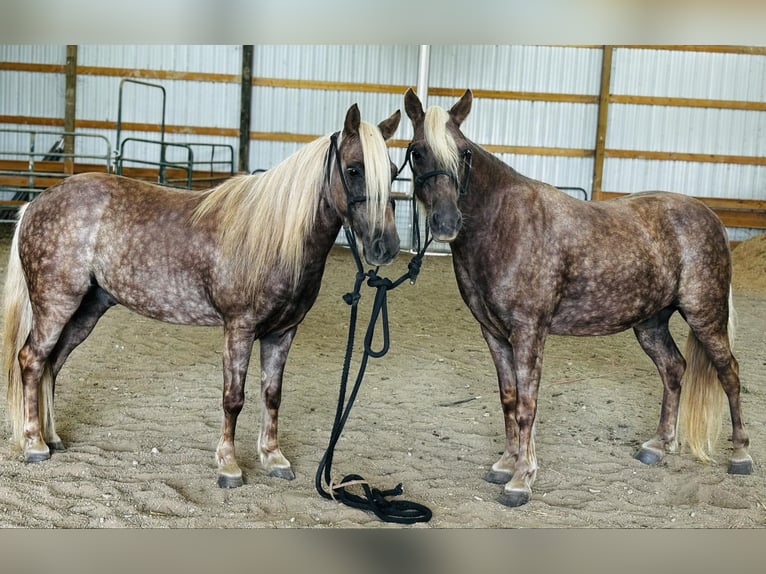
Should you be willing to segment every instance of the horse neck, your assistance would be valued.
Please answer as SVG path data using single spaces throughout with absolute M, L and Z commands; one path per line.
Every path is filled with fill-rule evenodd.
M 519 182 L 523 177 L 511 167 L 489 152 L 471 141 L 472 157 L 472 164 L 469 186 L 460 201 L 460 209 L 465 213 L 490 208 L 493 197 L 513 189 L 515 183 Z
M 476 264 L 477 259 L 475 254 L 477 249 L 491 249 L 492 244 L 497 241 L 500 235 L 506 236 L 513 235 L 517 226 L 524 221 L 525 217 L 522 211 L 528 209 L 530 187 L 524 183 L 526 178 L 491 153 L 472 143 L 472 167 L 470 180 L 467 190 L 458 200 L 458 206 L 463 216 L 463 227 L 457 237 L 451 244 L 454 264 L 460 266 L 471 266 Z
M 342 219 L 327 197 L 327 195 L 323 195 L 319 202 L 319 206 L 314 226 L 305 239 L 306 249 L 305 253 L 307 265 L 317 262 L 323 265 L 330 251 L 334 244 L 342 225 Z M 323 193 L 327 194 L 329 193 L 326 189 Z

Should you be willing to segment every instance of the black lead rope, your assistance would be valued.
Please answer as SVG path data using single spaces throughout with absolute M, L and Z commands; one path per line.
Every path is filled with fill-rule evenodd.
M 399 286 L 408 278 L 413 285 L 420 271 L 425 251 L 432 241 L 429 237 L 421 248 L 419 232 L 417 237 L 418 249 L 408 265 L 408 271 L 395 281 L 378 276 L 378 268 L 365 272 L 359 255 L 353 230 L 346 224 L 344 230 L 347 241 L 353 255 L 357 270 L 353 291 L 343 296 L 344 301 L 351 306 L 349 331 L 340 384 L 338 403 L 329 443 L 316 471 L 315 484 L 318 494 L 327 499 L 333 499 L 352 507 L 372 512 L 382 521 L 405 524 L 430 521 L 433 512 L 422 504 L 404 500 L 388 500 L 389 497 L 398 496 L 404 492 L 401 482 L 391 490 L 382 490 L 371 487 L 365 479 L 357 474 L 348 474 L 338 483 L 332 482 L 331 471 L 335 448 L 360 388 L 369 358 L 381 358 L 388 352 L 390 346 L 387 303 L 387 292 Z M 364 350 L 355 382 L 347 400 L 346 395 L 353 351 L 361 287 L 366 278 L 369 287 L 377 288 L 364 341 Z M 334 136 L 330 152 L 335 154 L 341 180 L 349 199 L 349 194 L 337 152 L 337 143 Z M 375 327 L 380 319 L 382 330 L 382 347 L 377 350 L 372 349 Z M 361 486 L 364 496 L 348 492 L 350 486 Z M 417 208 L 413 197 L 413 209 Z M 323 478 L 329 490 L 323 486 Z

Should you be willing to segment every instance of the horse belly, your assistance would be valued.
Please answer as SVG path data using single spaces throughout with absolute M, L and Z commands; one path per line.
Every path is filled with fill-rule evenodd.
M 630 282 L 620 286 L 614 286 L 579 294 L 575 297 L 565 297 L 559 303 L 551 321 L 550 330 L 551 334 L 584 336 L 591 335 L 610 335 L 626 330 L 650 318 L 671 304 L 674 298 L 671 290 L 664 289 L 651 282 Z
M 220 325 L 223 319 L 212 304 L 206 290 L 204 281 L 191 262 L 185 262 L 183 257 L 173 257 L 156 249 L 153 254 L 134 255 L 124 252 L 122 256 L 111 259 L 111 265 L 99 266 L 94 270 L 94 278 L 97 284 L 106 291 L 120 304 L 139 314 L 170 323 L 194 325 Z

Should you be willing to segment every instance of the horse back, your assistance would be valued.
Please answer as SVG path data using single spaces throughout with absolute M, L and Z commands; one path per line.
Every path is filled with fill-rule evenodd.
M 71 177 L 45 191 L 29 204 L 21 224 L 20 254 L 31 290 L 43 297 L 56 285 L 74 294 L 83 292 L 93 285 L 98 285 L 118 302 L 139 313 L 170 322 L 205 324 L 220 324 L 220 316 L 211 306 L 208 287 L 214 269 L 215 253 L 211 232 L 203 226 L 192 230 L 190 216 L 199 199 L 199 193 L 176 190 L 118 176 L 103 174 L 79 174 Z

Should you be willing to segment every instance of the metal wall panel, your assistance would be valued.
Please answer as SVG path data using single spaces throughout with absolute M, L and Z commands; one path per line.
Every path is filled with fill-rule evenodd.
M 5 71 L 0 78 L 0 115 L 64 118 L 64 102 L 65 78 L 64 74 Z
M 379 45 L 256 45 L 254 51 L 253 75 L 268 78 L 398 85 L 414 84 L 418 70 L 418 46 Z
M 623 94 L 747 101 L 763 101 L 766 84 L 766 56 L 751 54 L 616 48 L 613 55 L 612 93 Z
M 64 65 L 66 60 L 66 46 L 62 45 L 12 45 L 0 44 L 0 62 L 19 62 L 24 63 L 47 64 Z
M 601 50 L 590 48 L 532 46 L 436 46 L 431 49 L 430 86 L 513 92 L 540 92 L 554 94 L 598 95 L 600 82 Z M 598 108 L 596 104 L 477 97 L 474 101 L 471 114 L 462 126 L 464 134 L 478 144 L 585 149 L 592 149 L 595 143 Z M 525 175 L 556 185 L 584 187 L 590 197 L 593 160 L 589 158 L 511 154 L 500 154 L 500 158 Z M 428 96 L 428 105 L 439 105 L 448 109 L 456 101 L 456 97 Z
M 599 89 L 601 54 L 600 48 L 540 46 L 518 46 L 496 45 L 486 46 L 454 45 L 431 47 L 431 86 L 495 90 L 577 94 L 597 94 Z
M 233 45 L 82 45 L 78 47 L 78 65 L 135 69 L 152 69 L 179 72 L 199 72 L 240 75 L 241 65 L 241 46 Z
M 706 154 L 760 156 L 766 155 L 766 113 L 754 110 L 678 107 L 623 104 L 611 104 L 609 112 L 610 127 L 606 144 L 607 148 Z
M 658 105 L 610 104 L 606 146 L 610 149 L 762 157 L 766 156 L 766 112 L 715 107 L 694 107 Z M 611 94 L 729 101 L 766 102 L 766 56 L 760 55 L 623 48 L 614 50 Z M 653 189 L 668 190 L 696 196 L 736 199 L 766 199 L 766 167 L 746 164 L 684 161 L 607 158 L 604 165 L 603 186 L 604 190 L 632 192 Z M 741 240 L 763 230 L 729 229 L 730 239 Z
M 418 51 L 417 46 L 346 46 L 342 45 L 304 46 L 266 46 L 256 45 L 254 51 L 253 77 L 285 79 L 337 83 L 362 83 L 386 86 L 413 86 L 417 77 Z M 352 104 L 357 103 L 364 121 L 377 124 L 398 109 L 402 110 L 403 119 L 394 138 L 405 139 L 408 121 L 403 113 L 403 94 L 370 91 L 256 86 L 253 91 L 251 129 L 255 132 L 277 132 L 321 136 L 341 129 L 346 112 Z M 295 151 L 301 144 L 256 140 L 251 143 L 250 164 L 253 169 L 264 168 L 274 165 Z M 403 160 L 404 150 L 391 149 L 392 159 Z

